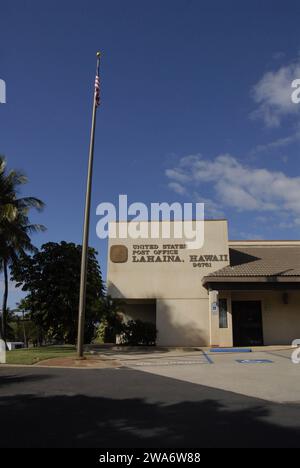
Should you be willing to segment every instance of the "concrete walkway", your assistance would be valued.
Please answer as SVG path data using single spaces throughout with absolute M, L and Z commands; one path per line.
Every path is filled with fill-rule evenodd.
M 271 346 L 254 348 L 252 353 L 218 353 L 210 352 L 210 348 L 153 348 L 147 349 L 131 348 L 126 350 L 122 347 L 116 348 L 100 349 L 97 354 L 102 358 L 116 360 L 123 366 L 161 376 L 232 392 L 275 402 L 300 403 L 300 365 L 292 364 L 291 357 L 293 349 L 287 346 Z

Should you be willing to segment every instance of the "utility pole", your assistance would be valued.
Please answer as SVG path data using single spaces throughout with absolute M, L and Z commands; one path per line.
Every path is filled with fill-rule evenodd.
M 97 108 L 100 103 L 100 80 L 99 76 L 100 64 L 100 52 L 97 52 L 97 58 L 96 73 L 94 95 L 93 103 L 92 120 L 89 151 L 88 169 L 86 191 L 84 220 L 81 265 L 80 290 L 79 305 L 78 324 L 77 355 L 78 359 L 83 359 L 84 333 L 85 318 L 86 296 L 87 275 L 88 263 L 88 250 L 89 234 L 90 216 L 91 198 L 92 184 L 93 168 L 94 150 L 96 115 Z

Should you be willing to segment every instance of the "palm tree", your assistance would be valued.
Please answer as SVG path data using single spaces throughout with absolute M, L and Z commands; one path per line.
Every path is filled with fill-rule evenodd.
M 4 275 L 4 290 L 3 297 L 2 318 L 0 326 L 0 332 L 2 339 L 6 340 L 8 290 L 9 280 L 8 266 L 17 261 L 19 256 L 23 255 L 27 252 L 34 252 L 36 249 L 31 242 L 30 235 L 33 233 L 46 230 L 44 226 L 36 224 L 30 224 L 28 216 L 29 211 L 32 207 L 38 210 L 43 210 L 44 204 L 41 200 L 34 197 L 27 197 L 19 198 L 17 195 L 19 186 L 27 183 L 27 179 L 23 173 L 13 170 L 9 172 L 6 169 L 6 163 L 4 158 L 0 156 L 0 272 L 2 271 Z

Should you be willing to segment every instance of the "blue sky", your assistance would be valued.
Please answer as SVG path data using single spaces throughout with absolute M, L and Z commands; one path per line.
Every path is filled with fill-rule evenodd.
M 102 104 L 98 112 L 90 244 L 97 248 L 104 276 L 106 271 L 106 243 L 96 237 L 96 205 L 103 201 L 116 202 L 118 194 L 128 194 L 129 201 L 207 201 L 207 217 L 228 217 L 231 238 L 249 238 L 287 239 L 300 238 L 300 177 L 299 173 L 300 105 L 290 104 L 290 80 L 300 77 L 300 4 L 296 1 L 175 0 L 45 1 L 10 0 L 1 3 L 0 58 L 0 76 L 7 84 L 7 103 L 0 106 L 0 153 L 6 155 L 9 167 L 24 169 L 30 181 L 23 193 L 38 196 L 46 202 L 46 210 L 41 214 L 32 214 L 32 220 L 47 225 L 47 232 L 34 238 L 36 246 L 48 241 L 81 241 L 85 178 L 91 115 L 91 105 L 95 68 L 95 51 L 100 48 L 103 52 L 101 79 Z M 11 291 L 11 305 L 19 297 L 17 292 Z

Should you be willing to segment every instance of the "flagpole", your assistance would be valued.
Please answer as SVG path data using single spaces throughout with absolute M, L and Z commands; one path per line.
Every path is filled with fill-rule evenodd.
M 87 271 L 88 269 L 88 248 L 89 236 L 90 214 L 91 200 L 92 180 L 93 170 L 94 148 L 95 135 L 96 115 L 97 108 L 99 104 L 99 80 L 100 58 L 100 52 L 97 52 L 96 78 L 94 95 L 92 117 L 89 152 L 88 169 L 86 191 L 84 222 L 83 233 L 82 252 L 81 265 L 80 288 L 78 322 L 77 355 L 78 359 L 83 359 L 84 335 L 85 314 L 86 300 Z

